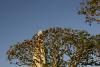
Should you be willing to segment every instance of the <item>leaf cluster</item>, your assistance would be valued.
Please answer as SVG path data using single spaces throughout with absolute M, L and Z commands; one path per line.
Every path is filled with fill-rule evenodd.
M 100 22 L 100 16 L 99 18 L 100 14 L 100 0 L 82 0 L 82 2 L 80 4 L 80 8 L 78 12 L 78 14 L 83 15 L 86 17 L 86 22 L 88 22 L 90 24 L 96 21 L 96 22 Z
M 44 66 L 49 67 L 67 67 L 65 66 L 69 64 L 71 65 L 76 64 L 74 65 L 79 65 L 94 64 L 98 64 L 100 61 L 100 60 L 95 60 L 94 57 L 99 58 L 100 58 L 100 35 L 92 36 L 87 32 L 86 31 L 76 30 L 64 28 L 60 28 L 56 27 L 57 28 L 50 28 L 41 32 L 43 32 L 43 34 L 39 36 L 36 34 L 33 36 L 31 40 L 26 40 L 20 43 L 18 43 L 13 46 L 9 49 L 7 53 L 8 59 L 10 61 L 12 61 L 12 63 L 15 63 L 19 65 L 35 65 L 33 58 L 34 58 L 33 56 L 35 51 L 37 50 L 35 49 L 41 50 L 38 48 L 43 47 L 45 53 L 45 57 L 46 63 L 45 62 Z M 69 59 L 65 60 L 65 56 L 69 57 Z M 42 45 L 36 44 L 38 43 L 42 43 L 40 42 L 44 43 Z M 39 54 L 38 56 L 40 56 Z M 38 40 L 39 39 L 41 40 Z

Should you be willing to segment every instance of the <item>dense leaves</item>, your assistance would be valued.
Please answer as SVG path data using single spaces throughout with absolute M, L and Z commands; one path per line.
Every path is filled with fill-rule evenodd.
M 42 62 L 35 60 L 34 61 L 34 56 L 32 55 L 37 54 L 36 58 L 37 57 L 42 61 L 44 61 L 40 59 L 42 59 L 41 54 L 44 54 L 41 51 L 42 48 L 44 50 L 45 62 L 43 67 L 58 67 L 75 66 L 91 64 L 92 66 L 92 64 L 96 65 L 94 64 L 99 64 L 100 60 L 93 59 L 95 58 L 93 57 L 100 58 L 100 35 L 92 36 L 87 32 L 85 31 L 76 30 L 63 28 L 51 28 L 43 31 L 42 30 L 42 35 L 39 35 L 35 34 L 32 38 L 31 40 L 25 40 L 24 42 L 18 43 L 13 46 L 9 49 L 7 53 L 9 61 L 12 61 L 12 63 L 15 63 L 19 65 L 33 65 L 35 67 L 35 61 L 39 62 L 37 63 L 42 63 Z
M 96 21 L 97 22 L 99 23 L 100 21 L 100 0 L 82 0 L 82 2 L 80 4 L 80 8 L 78 13 L 85 16 L 86 18 L 86 22 L 88 22 L 90 24 Z
M 33 53 L 33 51 L 32 40 L 25 40 L 24 42 L 15 44 L 14 46 L 11 46 L 7 53 L 8 54 L 8 58 L 11 64 L 13 61 L 14 64 L 23 65 L 28 65 L 32 64 L 33 60 L 32 59 L 33 55 L 32 57 Z

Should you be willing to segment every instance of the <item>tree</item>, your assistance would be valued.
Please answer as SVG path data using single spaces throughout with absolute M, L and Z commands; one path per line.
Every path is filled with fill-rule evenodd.
M 91 62 L 91 58 L 95 57 L 92 55 L 96 55 L 97 58 L 97 54 L 99 59 L 100 57 L 100 51 L 99 53 L 100 47 L 100 40 L 98 40 L 100 37 L 100 35 L 95 36 L 91 36 L 88 32 L 84 31 L 70 29 L 62 28 L 51 28 L 43 31 L 42 31 L 41 31 L 33 36 L 32 39 L 28 40 L 24 40 L 23 42 L 15 44 L 16 45 L 11 46 L 9 50 L 7 51 L 8 61 L 9 59 L 10 63 L 13 63 L 19 65 L 26 65 L 34 67 L 67 67 L 65 66 L 72 67 L 76 67 L 80 65 L 82 65 L 84 66 L 88 64 L 99 64 L 100 60 L 98 60 L 95 62 L 94 63 L 95 59 L 94 58 Z M 69 58 L 65 60 L 64 57 L 66 56 Z M 88 60 L 88 62 L 85 61 Z
M 78 14 L 83 15 L 86 17 L 86 22 L 90 24 L 96 21 L 97 22 L 99 23 L 100 21 L 100 0 L 82 0 L 82 2 L 80 4 L 80 10 L 79 8 Z

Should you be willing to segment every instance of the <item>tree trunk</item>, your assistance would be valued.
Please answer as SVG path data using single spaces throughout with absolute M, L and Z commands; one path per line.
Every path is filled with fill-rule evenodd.
M 45 57 L 45 53 L 44 49 L 43 40 L 44 39 L 40 38 L 40 36 L 38 37 L 37 38 L 34 49 L 33 53 L 33 57 L 34 65 L 31 66 L 34 67 L 44 67 L 44 65 L 46 62 Z
M 69 63 L 68 62 L 68 67 L 77 67 L 77 66 L 74 62 L 73 64 Z
M 52 67 L 57 67 L 57 61 L 55 60 L 53 60 Z
M 77 67 L 77 65 L 76 64 L 72 64 L 72 67 Z

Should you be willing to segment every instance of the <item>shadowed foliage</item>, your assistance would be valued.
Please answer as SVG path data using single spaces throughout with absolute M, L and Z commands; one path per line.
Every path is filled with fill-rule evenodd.
M 45 64 L 43 64 L 43 67 L 67 67 L 65 66 L 71 67 L 75 67 L 89 65 L 100 65 L 100 60 L 98 60 L 98 58 L 100 59 L 100 35 L 92 36 L 87 32 L 86 31 L 76 30 L 64 28 L 60 28 L 56 27 L 57 28 L 50 28 L 46 30 L 42 31 L 42 34 L 38 36 L 36 33 L 32 38 L 33 39 L 27 40 L 23 40 L 25 41 L 16 44 L 10 47 L 10 48 L 7 52 L 8 59 L 10 62 L 11 63 L 21 65 L 27 65 L 31 66 L 36 67 L 35 61 L 39 62 L 38 63 L 42 63 L 43 60 L 42 60 L 40 56 L 42 53 L 41 54 L 41 49 L 44 49 L 45 56 L 45 60 L 46 60 Z M 38 59 L 40 59 L 40 62 L 36 61 L 38 60 L 34 60 L 34 53 L 36 53 L 36 50 L 40 51 L 37 55 Z M 41 43 L 42 41 L 42 45 L 38 43 Z
M 100 0 L 82 0 L 82 2 L 80 4 L 80 8 L 78 14 L 83 15 L 86 17 L 86 22 L 90 24 L 96 21 L 97 22 L 99 23 L 100 21 Z

